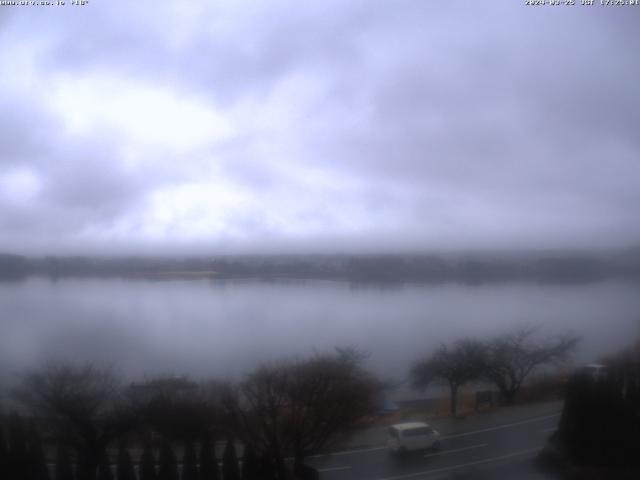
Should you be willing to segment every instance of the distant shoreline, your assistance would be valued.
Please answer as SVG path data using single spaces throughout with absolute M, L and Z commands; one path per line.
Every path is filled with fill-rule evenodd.
M 154 280 L 197 279 L 325 280 L 394 285 L 408 283 L 433 284 L 453 283 L 474 284 L 525 282 L 561 284 L 583 284 L 615 279 L 633 283 L 640 281 L 640 251 L 634 249 L 609 253 L 555 253 L 429 255 L 425 254 L 349 255 L 267 255 L 169 258 L 121 257 L 47 257 L 33 258 L 10 254 L 0 254 L 0 280 L 11 281 L 35 276 L 57 278 L 145 278 Z

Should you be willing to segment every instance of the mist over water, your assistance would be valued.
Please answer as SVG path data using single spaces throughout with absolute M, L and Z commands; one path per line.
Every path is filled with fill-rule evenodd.
M 238 378 L 261 362 L 297 355 L 303 357 L 341 345 L 353 345 L 370 353 L 367 366 L 381 378 L 403 379 L 413 360 L 430 353 L 437 344 L 464 336 L 485 337 L 506 331 L 524 322 L 539 325 L 542 336 L 572 331 L 583 337 L 572 362 L 577 363 L 593 362 L 602 355 L 625 346 L 640 337 L 640 297 L 635 284 L 608 282 L 578 285 L 496 284 L 476 286 L 455 284 L 376 287 L 326 281 L 158 281 L 111 279 L 52 280 L 34 277 L 22 282 L 0 283 L 0 303 L 3 307 L 0 329 L 0 363 L 5 380 L 12 378 L 11 374 L 50 360 L 113 364 L 131 378 L 159 373 L 189 374 L 198 377 Z

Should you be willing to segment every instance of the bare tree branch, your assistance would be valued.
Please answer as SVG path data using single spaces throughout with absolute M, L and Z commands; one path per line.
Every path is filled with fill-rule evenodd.
M 435 382 L 444 382 L 449 386 L 451 397 L 451 412 L 454 416 L 457 412 L 457 394 L 460 387 L 480 377 L 484 371 L 485 357 L 485 347 L 481 342 L 471 339 L 463 339 L 456 341 L 451 347 L 443 344 L 431 355 L 415 364 L 410 373 L 411 383 L 415 389 L 424 389 Z
M 484 376 L 497 386 L 506 404 L 512 404 L 527 377 L 538 368 L 544 365 L 560 365 L 568 359 L 579 341 L 579 337 L 569 334 L 537 341 L 534 337 L 537 332 L 537 328 L 529 326 L 522 326 L 509 333 L 496 338 L 487 343 L 487 355 Z

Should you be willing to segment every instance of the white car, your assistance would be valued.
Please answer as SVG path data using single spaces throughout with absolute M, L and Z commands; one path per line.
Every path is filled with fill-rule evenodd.
M 412 451 L 429 449 L 437 451 L 440 447 L 440 434 L 432 427 L 428 424 L 423 422 L 409 422 L 392 425 L 388 429 L 388 444 L 389 448 L 392 453 L 402 453 Z

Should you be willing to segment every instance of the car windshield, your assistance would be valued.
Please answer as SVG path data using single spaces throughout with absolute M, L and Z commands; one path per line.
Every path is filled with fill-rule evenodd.
M 434 432 L 433 431 L 432 427 L 426 426 L 428 427 L 420 427 L 416 428 L 408 429 L 403 432 L 403 435 L 409 437 L 415 436 L 430 435 Z

